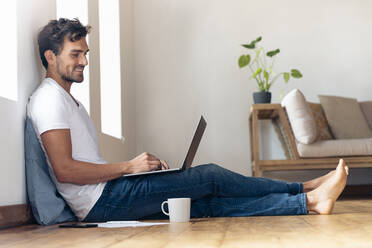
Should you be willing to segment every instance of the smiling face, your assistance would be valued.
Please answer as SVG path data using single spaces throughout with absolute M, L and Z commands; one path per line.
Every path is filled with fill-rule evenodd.
M 83 74 L 84 68 L 88 63 L 86 56 L 89 50 L 85 38 L 72 42 L 69 39 L 65 38 L 61 52 L 55 57 L 54 72 L 53 74 L 68 83 L 78 82 L 79 83 L 85 79 Z

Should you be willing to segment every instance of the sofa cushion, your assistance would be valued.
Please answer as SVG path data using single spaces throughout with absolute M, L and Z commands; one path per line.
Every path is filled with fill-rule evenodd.
M 316 141 L 333 139 L 333 137 L 330 130 L 324 111 L 321 105 L 322 104 L 308 102 L 311 111 L 317 128 L 317 134 Z
M 324 140 L 315 142 L 311 144 L 305 145 L 306 144 L 297 143 L 297 149 L 300 157 L 307 158 L 331 157 L 344 156 L 366 156 L 372 154 L 372 139 L 368 138 L 366 139 L 344 139 L 336 140 L 338 139 L 330 140 Z
M 348 98 L 335 96 L 326 96 L 320 95 L 319 98 L 321 104 L 325 112 L 325 114 L 332 132 L 336 139 L 349 139 L 368 138 L 372 137 L 372 132 L 369 128 L 366 120 L 356 99 L 352 98 Z
M 305 144 L 310 144 L 316 140 L 317 136 L 317 131 L 316 124 L 312 115 L 310 108 L 305 99 L 304 95 L 298 89 L 294 89 L 285 96 L 282 101 L 282 106 L 285 107 L 288 117 L 290 123 L 295 137 L 298 142 Z
M 42 149 L 33 127 L 31 120 L 26 118 L 25 132 L 24 135 L 25 157 L 26 182 L 28 199 L 31 206 L 32 212 L 37 222 L 42 225 L 49 225 L 61 222 L 70 221 L 76 221 L 77 219 L 62 197 L 58 193 L 56 188 L 50 177 L 45 155 Z
M 367 120 L 368 125 L 371 130 L 372 130 L 372 101 L 365 101 L 363 102 L 359 102 L 359 104 L 366 120 Z

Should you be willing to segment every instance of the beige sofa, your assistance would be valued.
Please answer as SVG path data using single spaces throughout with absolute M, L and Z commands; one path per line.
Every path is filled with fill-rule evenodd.
M 321 103 L 308 103 L 300 90 L 293 90 L 283 98 L 282 104 L 253 104 L 250 119 L 252 161 L 253 176 L 261 176 L 262 171 L 296 170 L 311 169 L 329 169 L 334 168 L 339 159 L 343 158 L 351 168 L 361 168 L 372 167 L 372 102 L 357 102 L 356 99 L 330 96 L 319 96 Z M 258 139 L 258 119 L 272 119 L 276 131 L 285 153 L 287 159 L 281 160 L 260 160 Z

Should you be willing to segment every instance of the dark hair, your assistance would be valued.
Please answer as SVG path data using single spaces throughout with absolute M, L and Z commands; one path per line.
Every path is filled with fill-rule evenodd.
M 71 20 L 65 18 L 61 18 L 58 20 L 52 20 L 45 26 L 41 30 L 38 35 L 38 39 L 39 51 L 43 66 L 47 69 L 48 67 L 48 63 L 44 55 L 44 51 L 51 50 L 56 56 L 60 53 L 63 47 L 64 40 L 66 36 L 71 42 L 77 41 L 86 36 L 89 32 L 91 28 L 89 25 L 83 26 L 80 21 L 76 18 Z

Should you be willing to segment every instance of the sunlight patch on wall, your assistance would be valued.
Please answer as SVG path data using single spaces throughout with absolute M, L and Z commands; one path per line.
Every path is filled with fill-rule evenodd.
M 56 0 L 57 12 L 57 19 L 62 18 L 67 18 L 69 19 L 78 18 L 83 25 L 88 25 L 88 0 Z M 74 83 L 71 89 L 71 94 L 76 98 L 83 104 L 89 114 L 90 112 L 90 89 L 89 68 L 89 64 L 84 68 L 84 81 L 81 83 Z M 88 44 L 89 46 L 89 33 L 86 38 Z M 89 52 L 87 58 L 89 62 Z
M 121 118 L 122 114 L 121 109 L 121 83 L 120 60 L 120 47 L 119 2 L 118 0 L 99 0 L 99 22 L 100 44 L 100 73 L 101 107 L 101 120 L 102 132 L 111 136 L 122 139 L 122 127 Z
M 0 90 L 0 96 L 14 101 L 18 101 L 18 91 L 17 62 L 18 62 L 17 57 L 18 56 L 17 47 L 17 1 L 0 1 L 0 24 L 2 35 L 0 42 L 0 46 L 2 49 L 2 58 L 0 61 L 0 71 L 1 75 Z

